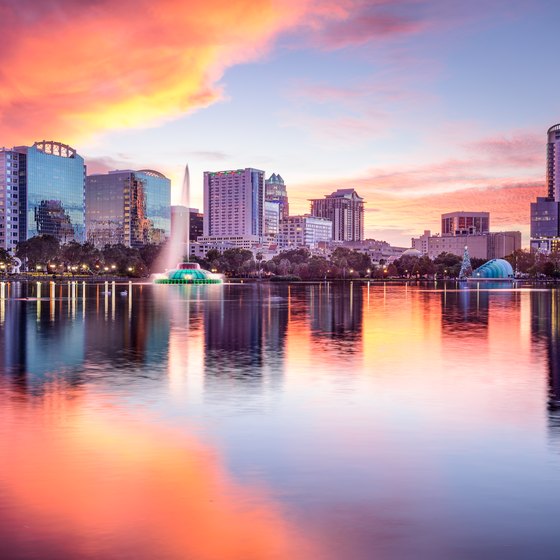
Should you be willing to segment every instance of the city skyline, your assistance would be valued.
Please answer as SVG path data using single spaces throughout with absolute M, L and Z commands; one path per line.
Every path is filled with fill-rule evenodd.
M 190 162 L 193 179 L 193 206 L 201 207 L 203 170 L 254 167 L 282 175 L 289 187 L 292 214 L 308 212 L 307 200 L 341 188 L 354 188 L 369 202 L 365 218 L 365 236 L 403 245 L 426 227 L 436 228 L 441 213 L 458 209 L 470 210 L 481 197 L 499 229 L 521 230 L 528 246 L 529 201 L 546 194 L 544 132 L 559 119 L 555 96 L 554 53 L 547 47 L 560 8 L 548 2 L 475 3 L 411 2 L 376 3 L 345 0 L 336 5 L 326 2 L 292 2 L 210 3 L 192 6 L 173 0 L 151 3 L 123 1 L 109 10 L 106 0 L 90 3 L 55 0 L 46 4 L 30 0 L 22 11 L 7 3 L 1 5 L 0 31 L 6 38 L 4 71 L 0 80 L 0 145 L 26 145 L 42 138 L 53 138 L 74 146 L 85 155 L 89 173 L 118 169 L 157 168 L 173 180 L 173 203 L 177 203 L 184 162 Z M 41 46 L 46 43 L 66 55 L 64 66 Z M 138 36 L 151 37 L 150 41 L 137 41 Z

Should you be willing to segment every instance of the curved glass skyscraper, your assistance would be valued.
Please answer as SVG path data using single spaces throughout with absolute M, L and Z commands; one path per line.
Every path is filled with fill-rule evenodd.
M 170 198 L 171 184 L 169 179 L 159 172 L 152 170 L 117 170 L 102 174 L 94 174 L 86 177 L 86 218 L 87 240 L 98 247 L 102 247 L 107 244 L 123 244 L 129 247 L 140 247 L 149 243 L 158 244 L 163 243 L 170 235 Z
M 83 158 L 71 147 L 55 141 L 40 141 L 30 147 L 22 146 L 9 149 L 4 148 L 0 149 L 0 246 L 7 249 L 14 249 L 17 243 L 37 235 L 47 234 L 56 237 L 62 244 L 75 240 L 81 243 L 84 239 L 84 201 L 85 167 Z
M 85 167 L 83 158 L 72 148 L 60 143 L 51 141 L 35 142 L 32 147 L 26 148 L 27 170 L 27 237 L 44 234 L 53 235 L 62 243 L 73 241 L 83 242 L 85 233 L 84 208 Z

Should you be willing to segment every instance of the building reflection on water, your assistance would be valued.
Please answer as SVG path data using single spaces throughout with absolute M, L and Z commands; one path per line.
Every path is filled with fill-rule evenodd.
M 546 360 L 548 371 L 548 393 L 547 404 L 549 433 L 552 441 L 556 447 L 560 448 L 560 292 L 557 290 L 531 291 L 531 330 L 536 343 L 543 342 L 546 349 Z
M 309 332 L 312 339 L 326 350 L 359 354 L 362 348 L 363 308 L 363 287 L 349 283 L 340 287 L 323 284 L 295 286 L 272 286 L 268 285 L 224 286 L 217 290 L 202 287 L 185 295 L 178 287 L 176 293 L 169 290 L 154 293 L 152 286 L 58 284 L 13 284 L 0 302 L 0 367 L 23 387 L 40 389 L 41 384 L 62 375 L 66 384 L 85 383 L 84 369 L 95 366 L 101 374 L 103 369 L 130 371 L 137 367 L 170 363 L 170 374 L 176 378 L 197 374 L 193 364 L 202 364 L 206 384 L 224 378 L 261 383 L 264 376 L 270 382 L 282 382 L 288 330 Z
M 230 286 L 67 285 L 43 286 L 39 302 L 36 286 L 14 286 L 0 305 L 0 452 L 11 459 L 0 464 L 0 537 L 3 549 L 37 557 L 36 550 L 47 550 L 53 558 L 161 558 L 297 558 L 314 559 L 393 557 L 451 558 L 457 550 L 467 550 L 468 557 L 495 558 L 496 551 L 513 550 L 512 535 L 519 535 L 519 547 L 544 541 L 521 533 L 543 500 L 558 501 L 534 481 L 553 475 L 548 455 L 542 452 L 544 367 L 549 371 L 548 430 L 550 441 L 560 441 L 559 305 L 557 292 L 446 288 L 421 285 L 314 284 L 280 285 L 264 283 Z

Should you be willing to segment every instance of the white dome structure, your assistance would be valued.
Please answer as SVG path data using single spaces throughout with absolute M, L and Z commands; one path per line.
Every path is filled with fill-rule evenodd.
M 411 248 L 404 251 L 401 256 L 405 256 L 416 257 L 420 258 L 422 255 L 422 254 L 419 250 L 412 248 Z

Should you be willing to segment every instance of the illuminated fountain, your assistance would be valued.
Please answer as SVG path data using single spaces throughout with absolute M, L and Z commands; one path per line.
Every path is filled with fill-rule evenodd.
M 165 256 L 165 265 L 169 267 L 178 262 L 177 266 L 163 274 L 156 275 L 153 283 L 160 284 L 220 284 L 224 282 L 221 276 L 200 268 L 200 264 L 188 262 L 190 258 L 190 177 L 188 164 L 186 165 L 183 182 L 180 203 L 177 216 Z M 187 262 L 179 262 L 184 254 Z

